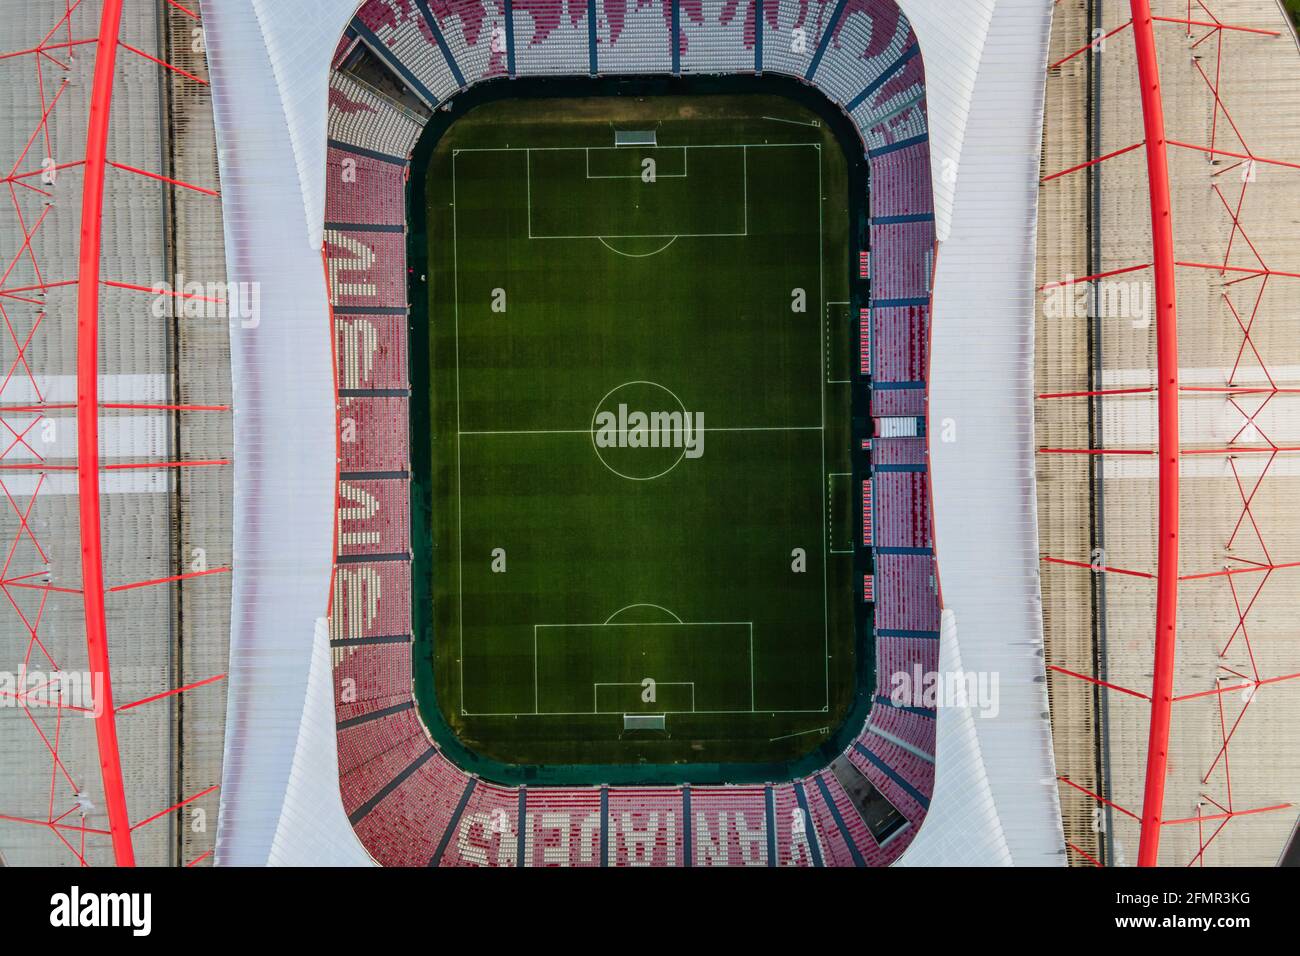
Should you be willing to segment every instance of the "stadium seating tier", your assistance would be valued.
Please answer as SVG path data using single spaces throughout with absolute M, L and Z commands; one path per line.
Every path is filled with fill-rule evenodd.
M 337 341 L 340 418 L 339 559 L 331 615 L 341 791 L 356 833 L 375 861 L 385 865 L 502 866 L 745 866 L 888 865 L 903 852 L 925 815 L 933 788 L 934 711 L 898 697 L 891 675 L 937 668 L 939 616 L 930 525 L 924 437 L 872 438 L 872 480 L 863 486 L 874 569 L 877 686 L 870 719 L 844 755 L 910 825 L 879 845 L 843 785 L 830 770 L 765 786 L 607 788 L 499 786 L 465 773 L 433 743 L 412 702 L 411 619 L 404 188 L 421 118 L 340 68 L 362 43 L 430 108 L 481 80 L 500 76 L 776 72 L 810 82 L 851 117 L 869 158 L 871 177 L 871 304 L 864 320 L 873 417 L 924 416 L 934 235 L 923 69 L 914 34 L 892 0 L 368 0 L 339 44 L 330 89 L 326 245 Z

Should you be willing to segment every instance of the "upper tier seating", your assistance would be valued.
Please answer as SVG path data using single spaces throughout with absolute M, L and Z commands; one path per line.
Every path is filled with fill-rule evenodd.
M 671 5 L 660 0 L 597 0 L 597 66 L 600 73 L 663 73 L 672 71 Z
M 757 0 L 682 0 L 679 7 L 679 52 L 681 73 L 722 73 L 755 72 L 757 51 L 756 34 Z
M 518 75 L 595 73 L 595 49 L 589 38 L 589 16 L 587 0 L 512 0 L 516 70 Z
M 507 787 L 466 774 L 429 740 L 412 699 L 409 485 L 405 186 L 410 156 L 425 120 L 356 77 L 336 70 L 330 81 L 326 244 L 336 335 L 341 433 L 339 547 L 330 618 L 341 791 L 359 838 L 378 862 L 388 865 L 498 866 L 743 866 L 886 865 L 901 855 L 924 816 L 933 790 L 935 710 L 913 699 L 891 700 L 897 680 L 937 668 L 939 615 L 928 505 L 926 438 L 874 438 L 863 441 L 872 466 L 867 547 L 874 548 L 873 592 L 877 683 L 870 717 L 846 752 L 847 758 L 909 822 L 878 846 L 845 787 L 831 768 L 774 785 L 707 787 Z M 871 292 L 862 352 L 875 417 L 925 417 L 934 222 L 923 66 L 912 31 L 890 0 L 763 0 L 720 0 L 368 0 L 335 53 L 337 67 L 363 42 L 403 85 L 434 107 L 482 79 L 511 75 L 770 71 L 810 82 L 848 112 L 868 154 L 871 172 L 870 274 Z
M 328 126 L 331 145 L 349 146 L 402 161 L 408 158 L 424 124 L 419 118 L 351 75 L 335 71 L 331 74 L 328 113 Z

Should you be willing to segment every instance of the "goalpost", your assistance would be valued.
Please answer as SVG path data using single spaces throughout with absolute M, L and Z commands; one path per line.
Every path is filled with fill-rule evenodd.
M 643 131 L 621 131 L 615 130 L 615 147 L 626 146 L 657 146 L 657 134 L 655 130 Z
M 662 731 L 666 729 L 666 715 L 662 714 L 654 715 L 623 714 L 623 727 L 625 731 L 645 730 Z

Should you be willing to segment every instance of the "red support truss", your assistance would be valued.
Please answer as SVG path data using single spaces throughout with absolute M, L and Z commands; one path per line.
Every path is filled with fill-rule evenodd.
M 108 154 L 115 79 L 122 73 L 117 53 L 122 48 L 172 74 L 203 84 L 205 80 L 121 41 L 124 0 L 103 0 L 96 35 L 74 40 L 73 21 L 85 18 L 91 5 L 71 0 L 55 4 L 57 21 L 39 40 L 18 51 L 0 53 L 0 61 L 32 62 L 39 104 L 33 113 L 34 130 L 11 144 L 17 157 L 1 182 L 12 200 L 17 228 L 10 260 L 0 264 L 0 330 L 15 355 L 0 368 L 0 506 L 9 509 L 13 535 L 0 558 L 0 631 L 21 636 L 17 669 L 64 673 L 66 651 L 41 633 L 49 594 L 79 595 L 84 607 L 86 669 L 94 690 L 93 709 L 66 701 L 55 678 L 4 696 L 23 709 L 45 764 L 10 768 L 16 774 L 46 779 L 49 806 L 0 809 L 0 821 L 46 829 L 79 866 L 91 863 L 87 837 L 108 838 L 115 863 L 126 867 L 137 862 L 133 833 L 215 791 L 212 785 L 132 824 L 118 736 L 118 716 L 224 681 L 225 674 L 201 678 L 115 706 L 106 604 L 114 594 L 193 581 L 229 572 L 229 567 L 187 571 L 181 568 L 146 580 L 115 580 L 105 561 L 101 493 L 104 476 L 123 469 L 163 472 L 230 463 L 225 459 L 103 461 L 100 422 L 106 412 L 231 413 L 228 404 L 100 401 L 101 338 L 111 355 L 114 336 L 127 333 L 103 320 L 101 296 L 103 288 L 159 294 L 155 276 L 101 277 L 105 199 L 110 177 L 147 180 L 217 198 L 219 191 L 115 161 Z M 55 173 L 72 168 L 83 168 L 76 278 L 51 277 L 33 241 L 55 208 Z M 81 586 L 61 586 L 51 581 L 51 568 L 76 566 L 41 544 L 38 502 L 54 473 L 75 473 Z M 43 386 L 48 368 L 36 360 L 39 333 L 66 317 L 45 299 L 51 290 L 76 286 L 75 401 L 52 401 Z M 95 45 L 94 75 L 87 92 L 87 132 L 84 158 L 54 163 L 50 126 L 56 105 L 67 109 L 74 48 Z M 87 815 L 101 810 L 90 786 L 94 768 L 74 766 L 68 753 L 71 715 L 92 717 L 107 827 L 89 825 Z M 56 411 L 74 414 L 77 428 L 75 462 L 49 461 L 33 434 Z M 19 197 L 44 199 L 40 214 L 26 217 Z M 11 484 L 13 475 L 31 476 L 32 490 L 19 496 Z M 36 312 L 31 326 L 19 325 L 15 309 L 20 305 Z M 31 550 L 34 564 L 20 566 L 20 544 Z M 38 721 L 33 708 L 52 711 L 51 726 Z M 32 277 L 8 284 L 21 264 Z M 197 20 L 199 15 L 173 2 L 170 7 Z M 35 606 L 24 606 L 19 595 L 37 595 Z M 10 388 L 21 398 L 5 401 Z M 31 460 L 7 461 L 11 453 Z
M 1041 292 L 1149 269 L 1154 281 L 1155 385 L 1040 393 L 1039 401 L 1155 396 L 1156 447 L 1039 448 L 1039 454 L 1105 456 L 1156 456 L 1157 496 L 1155 570 L 1115 567 L 1101 561 L 1042 555 L 1043 565 L 1151 580 L 1156 588 L 1150 693 L 1049 663 L 1052 672 L 1149 703 L 1148 735 L 1140 814 L 1109 800 L 1106 780 L 1097 794 L 1064 777 L 1060 782 L 1139 823 L 1138 866 L 1158 865 L 1163 827 L 1197 823 L 1200 847 L 1188 865 L 1204 865 L 1206 851 L 1232 819 L 1280 810 L 1292 805 L 1274 803 L 1246 808 L 1236 806 L 1228 756 L 1231 742 L 1261 688 L 1300 679 L 1300 673 L 1268 674 L 1256 657 L 1247 623 L 1262 590 L 1276 572 L 1300 567 L 1300 561 L 1281 560 L 1270 551 L 1251 505 L 1279 454 L 1300 452 L 1300 445 L 1279 443 L 1267 434 L 1258 418 L 1274 397 L 1299 391 L 1278 384 L 1252 334 L 1268 284 L 1300 277 L 1300 272 L 1271 268 L 1242 223 L 1242 207 L 1257 162 L 1280 172 L 1300 169 L 1300 162 L 1255 155 L 1219 91 L 1225 65 L 1224 34 L 1255 40 L 1280 37 L 1279 31 L 1222 22 L 1203 0 L 1188 2 L 1186 17 L 1154 16 L 1149 0 L 1130 0 L 1130 19 L 1049 66 L 1052 71 L 1124 30 L 1132 33 L 1136 57 L 1138 92 L 1144 129 L 1142 141 L 1041 177 L 1042 188 L 1061 178 L 1099 164 L 1133 162 L 1122 158 L 1144 146 L 1152 243 L 1150 261 L 1041 285 Z M 1223 532 L 1223 551 L 1211 569 L 1180 573 L 1180 462 L 1187 456 L 1222 457 L 1240 498 L 1240 515 Z M 1217 271 L 1228 327 L 1239 334 L 1240 344 L 1225 362 L 1226 383 L 1180 385 L 1176 275 L 1187 270 Z M 1176 255 L 1169 163 L 1170 148 L 1202 153 L 1210 161 L 1209 190 L 1232 226 L 1221 261 L 1180 261 Z M 1192 56 L 1190 69 L 1205 83 L 1213 109 L 1207 144 L 1199 145 L 1167 137 L 1156 38 L 1157 24 L 1173 24 L 1185 31 L 1191 50 L 1217 42 L 1209 70 Z M 1175 690 L 1180 585 L 1218 580 L 1236 613 L 1226 614 L 1227 637 L 1216 644 L 1214 689 Z M 1194 815 L 1168 817 L 1165 806 L 1174 705 L 1210 698 L 1217 704 L 1216 753 L 1197 778 L 1200 789 Z M 1228 441 L 1181 442 L 1179 422 L 1180 396 L 1218 394 L 1242 423 Z M 1244 362 L 1253 359 L 1268 384 L 1237 384 Z M 1258 281 L 1250 310 L 1233 303 L 1233 287 Z M 1257 478 L 1242 476 L 1238 458 L 1267 456 Z M 1225 172 L 1242 170 L 1241 193 L 1230 198 L 1220 180 Z M 1263 559 L 1246 558 L 1233 544 L 1252 533 Z M 1240 638 L 1249 662 L 1229 667 L 1228 651 Z M 1099 864 L 1084 848 L 1069 844 L 1079 862 Z M 1244 702 L 1234 715 L 1224 701 L 1239 692 Z M 1207 785 L 1218 774 L 1223 789 L 1216 799 Z M 1218 142 L 1229 131 L 1236 142 L 1224 149 Z M 1234 253 L 1254 259 L 1245 265 L 1234 262 Z

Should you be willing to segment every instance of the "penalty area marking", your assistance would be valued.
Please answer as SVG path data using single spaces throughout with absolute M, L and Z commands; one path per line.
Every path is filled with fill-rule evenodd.
M 586 162 L 586 176 L 587 180 L 612 179 L 640 179 L 640 173 L 636 173 L 621 175 L 592 175 L 590 165 L 590 155 L 592 150 L 624 152 L 631 150 L 639 150 L 643 152 L 663 150 L 680 150 L 682 157 L 682 173 L 656 173 L 656 179 L 666 179 L 689 178 L 688 155 L 689 146 L 678 146 L 674 147 L 645 144 L 629 144 L 624 146 L 604 147 L 584 147 Z
M 664 251 L 676 242 L 679 236 L 674 236 L 670 239 L 662 246 L 650 252 L 644 253 L 630 253 L 624 252 L 615 248 L 608 243 L 604 237 L 598 236 L 595 238 L 608 250 L 622 256 L 635 259 L 651 257 Z
M 523 152 L 525 156 L 526 205 L 527 237 L 531 240 L 598 240 L 602 242 L 607 239 L 667 239 L 674 242 L 677 238 L 744 238 L 749 234 L 748 151 L 753 148 L 814 147 L 820 154 L 820 143 L 744 143 L 740 144 L 705 144 L 681 146 L 684 157 L 692 149 L 731 149 L 740 151 L 742 171 L 741 208 L 743 224 L 740 232 L 697 232 L 605 234 L 587 234 L 541 235 L 533 231 L 532 176 L 532 152 L 577 152 L 579 147 L 501 147 L 455 150 L 456 155 L 465 152 Z M 586 180 L 634 178 L 639 177 L 612 177 L 592 176 L 587 172 Z M 591 147 L 581 148 L 588 156 L 588 165 Z M 669 179 L 687 177 L 666 175 L 660 178 Z M 617 149 L 617 147 L 593 147 L 597 149 Z M 455 176 L 455 165 L 453 161 L 453 180 Z
M 571 716 L 598 712 L 540 710 L 539 662 L 540 658 L 539 637 L 541 631 L 546 630 L 585 628 L 598 630 L 619 628 L 694 627 L 744 627 L 747 631 L 749 664 L 750 708 L 746 710 L 731 709 L 699 710 L 695 704 L 695 681 L 664 681 L 659 686 L 690 686 L 692 698 L 691 711 L 666 710 L 665 713 L 733 714 L 758 713 L 755 700 L 756 690 L 753 631 L 753 621 L 683 621 L 679 619 L 668 622 L 613 622 L 611 618 L 632 607 L 654 607 L 665 611 L 675 618 L 675 614 L 657 605 L 633 604 L 620 609 L 604 622 L 541 624 L 533 624 L 534 680 L 534 705 L 533 716 Z M 597 686 L 641 686 L 640 682 L 592 682 Z M 526 716 L 526 713 L 467 714 L 467 716 Z M 769 711 L 763 713 L 802 713 L 821 712 L 808 710 Z M 616 713 L 624 713 L 625 708 L 619 708 Z
M 611 624 L 617 616 L 625 611 L 637 608 L 651 608 L 662 611 L 666 614 L 673 618 L 673 621 L 679 624 L 684 623 L 680 617 L 674 612 L 663 606 L 646 602 L 639 602 L 626 605 L 612 613 L 602 624 Z
M 592 714 L 628 714 L 624 706 L 611 711 L 602 711 L 599 707 L 599 688 L 604 687 L 635 687 L 640 689 L 643 685 L 639 682 L 593 682 L 593 707 Z M 695 690 L 695 681 L 682 681 L 680 682 L 656 682 L 657 687 L 690 687 L 691 705 L 689 711 L 666 710 L 661 711 L 663 715 L 689 712 L 696 713 Z

